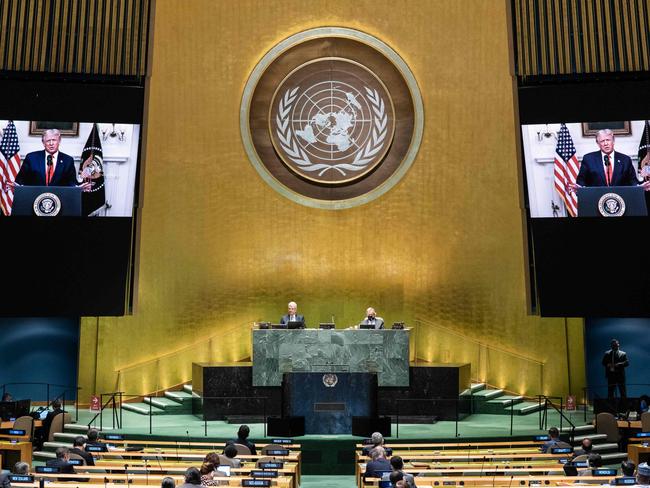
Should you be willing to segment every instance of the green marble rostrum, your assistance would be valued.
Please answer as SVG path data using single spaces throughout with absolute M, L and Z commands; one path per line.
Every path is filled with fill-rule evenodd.
M 253 386 L 280 386 L 282 382 L 282 374 L 288 372 L 376 372 L 378 376 L 378 386 L 392 387 L 401 386 L 409 386 L 409 330 L 380 330 L 334 329 L 330 330 L 310 329 L 285 330 L 265 329 L 252 329 L 253 371 Z

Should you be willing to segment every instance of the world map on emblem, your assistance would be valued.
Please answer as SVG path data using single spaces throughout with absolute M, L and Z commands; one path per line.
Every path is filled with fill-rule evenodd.
M 390 95 L 381 81 L 370 71 L 358 63 L 340 58 L 329 58 L 315 60 L 297 68 L 285 78 L 276 91 L 269 115 L 269 131 L 276 152 L 291 171 L 306 179 L 329 185 L 341 184 L 354 181 L 365 176 L 380 164 L 392 142 L 394 130 L 394 110 Z

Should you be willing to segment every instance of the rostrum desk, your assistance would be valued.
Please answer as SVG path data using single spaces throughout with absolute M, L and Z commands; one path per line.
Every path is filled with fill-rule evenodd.
M 266 329 L 252 328 L 252 383 L 256 387 L 281 386 L 283 373 L 298 372 L 315 372 L 332 373 L 339 372 L 362 373 L 377 373 L 378 387 L 409 387 L 409 328 L 395 330 L 389 329 L 371 330 L 357 329 Z

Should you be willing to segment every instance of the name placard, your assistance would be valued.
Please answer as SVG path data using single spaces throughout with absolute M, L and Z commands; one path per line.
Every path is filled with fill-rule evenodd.
M 289 454 L 289 450 L 287 449 L 270 449 L 266 451 L 266 454 L 270 456 L 288 456 Z
M 278 476 L 278 471 L 276 470 L 253 470 L 250 472 L 250 476 L 256 478 L 277 478 Z
M 265 479 L 244 479 L 240 482 L 242 483 L 241 487 L 270 487 L 271 485 L 271 480 Z

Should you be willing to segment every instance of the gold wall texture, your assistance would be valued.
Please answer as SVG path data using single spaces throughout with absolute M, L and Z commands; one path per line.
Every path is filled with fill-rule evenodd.
M 297 301 L 310 326 L 334 317 L 339 327 L 359 322 L 370 304 L 390 323 L 399 319 L 416 326 L 418 358 L 431 361 L 472 360 L 472 375 L 500 387 L 532 395 L 568 393 L 570 380 L 576 394 L 585 383 L 581 320 L 543 319 L 527 315 L 524 235 L 519 188 L 514 90 L 510 64 L 507 1 L 477 0 L 313 0 L 192 0 L 164 0 L 156 2 L 146 132 L 147 145 L 139 256 L 137 306 L 132 317 L 83 319 L 79 382 L 86 392 L 107 392 L 118 386 L 128 393 L 144 393 L 190 380 L 192 360 L 237 361 L 250 355 L 249 323 L 262 319 L 277 321 L 291 298 Z M 424 99 L 425 129 L 420 152 L 406 176 L 386 195 L 364 206 L 338 211 L 313 209 L 288 201 L 265 184 L 247 160 L 239 132 L 239 104 L 247 77 L 260 58 L 279 41 L 299 31 L 320 26 L 342 26 L 364 31 L 386 42 L 401 55 L 416 76 Z

